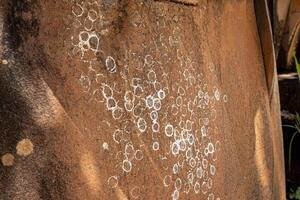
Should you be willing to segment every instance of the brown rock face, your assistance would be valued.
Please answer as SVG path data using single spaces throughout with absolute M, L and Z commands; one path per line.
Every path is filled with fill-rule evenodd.
M 44 1 L 2 0 L 0 4 L 0 38 L 2 42 L 0 48 L 0 105 L 0 156 L 9 153 L 14 157 L 12 167 L 0 166 L 0 199 L 84 199 L 89 200 L 108 199 L 205 199 L 212 200 L 285 199 L 284 174 L 277 82 L 270 88 L 266 76 L 265 55 L 272 56 L 272 48 L 265 54 L 263 39 L 257 27 L 256 14 L 254 2 L 245 0 L 209 1 L 200 0 L 195 3 L 181 3 L 184 1 L 124 0 L 80 0 Z

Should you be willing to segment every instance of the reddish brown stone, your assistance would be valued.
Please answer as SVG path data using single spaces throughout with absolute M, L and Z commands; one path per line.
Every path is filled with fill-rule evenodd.
M 265 11 L 255 10 L 254 1 L 209 1 L 199 0 L 198 7 L 169 1 L 117 0 L 87 1 L 38 1 L 5 0 L 0 3 L 1 42 L 0 59 L 9 61 L 0 67 L 0 116 L 1 138 L 0 153 L 13 152 L 21 139 L 30 138 L 35 150 L 27 157 L 16 157 L 14 165 L 9 168 L 0 166 L 0 199 L 177 199 L 269 199 L 285 199 L 284 173 L 281 128 L 279 113 L 278 90 L 276 76 L 271 76 L 273 86 L 269 87 L 269 68 L 275 74 L 275 68 L 266 59 L 272 58 L 273 52 L 261 43 L 268 34 L 262 35 L 258 27 L 262 19 L 256 13 Z

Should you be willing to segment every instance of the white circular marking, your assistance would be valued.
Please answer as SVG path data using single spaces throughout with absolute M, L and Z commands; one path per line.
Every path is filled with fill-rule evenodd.
M 134 101 L 135 97 L 132 91 L 126 91 L 124 96 L 124 100 L 127 101 Z
M 130 112 L 133 110 L 134 106 L 134 104 L 130 101 L 125 101 L 124 106 L 127 111 Z
M 189 163 L 189 164 L 193 169 L 195 167 L 197 163 L 195 159 L 194 158 L 190 158 Z
M 174 129 L 172 125 L 171 124 L 167 124 L 165 127 L 165 132 L 166 136 L 170 137 L 173 136 Z
M 110 187 L 112 188 L 116 188 L 118 184 L 118 177 L 116 176 L 112 176 L 110 177 L 109 177 L 107 182 Z
M 121 141 L 123 137 L 123 132 L 119 129 L 118 129 L 114 131 L 113 136 L 113 140 L 117 143 L 119 144 Z
M 95 22 L 98 17 L 98 13 L 94 10 L 92 9 L 88 11 L 88 18 L 92 21 L 94 22 L 94 20 Z
M 184 193 L 188 194 L 191 188 L 191 184 L 190 184 L 186 182 L 184 185 Z
M 91 34 L 88 41 L 89 43 L 90 49 L 95 52 L 97 52 L 99 49 L 99 41 L 100 43 L 98 36 L 95 34 Z
M 132 188 L 130 192 L 130 194 L 134 199 L 138 199 L 140 195 L 140 187 L 136 186 Z
M 110 86 L 106 84 L 102 84 L 101 89 L 102 87 L 102 93 L 105 98 L 112 98 L 113 96 L 113 91 L 111 87 Z
M 78 3 L 75 3 L 77 4 L 73 6 L 72 9 L 72 13 L 77 17 L 79 17 L 83 15 L 84 11 L 83 7 Z
M 140 150 L 136 150 L 135 155 L 135 159 L 138 160 L 142 160 L 143 158 L 143 152 Z
M 207 159 L 203 158 L 202 161 L 202 165 L 204 169 L 207 169 L 208 165 L 208 163 Z
M 158 118 L 158 112 L 154 110 L 152 112 L 151 110 L 150 116 L 151 120 L 156 121 Z
M 156 73 L 152 70 L 150 70 L 147 75 L 147 77 L 150 82 L 151 83 L 155 83 L 156 81 Z
M 153 108 L 158 111 L 159 110 L 161 109 L 161 100 L 158 98 L 154 98 L 153 101 Z
M 179 190 L 181 189 L 182 185 L 182 180 L 179 178 L 178 177 L 175 181 L 175 185 L 174 183 L 176 190 L 180 191 Z
M 172 195 L 172 200 L 178 200 L 179 198 L 179 191 L 178 190 L 174 190 L 173 194 Z
M 154 122 L 152 125 L 152 131 L 156 133 L 159 132 L 159 126 L 160 128 L 159 123 L 155 122 Z
M 179 152 L 180 148 L 178 144 L 179 143 L 173 142 L 172 147 L 171 145 L 171 150 L 173 155 L 177 155 Z
M 116 63 L 113 57 L 109 56 L 105 59 L 107 60 L 105 62 L 107 70 L 111 73 L 115 73 L 116 71 Z
M 132 170 L 132 163 L 128 160 L 123 160 L 122 168 L 123 170 L 124 171 L 128 173 L 129 172 Z
M 150 94 L 148 97 L 147 95 L 145 102 L 146 100 L 146 106 L 149 108 L 153 108 L 153 102 L 154 104 L 153 99 L 153 98 Z
M 111 111 L 117 108 L 117 103 L 113 97 L 110 97 L 106 99 L 106 103 L 107 109 Z
M 188 183 L 193 183 L 194 179 L 194 174 L 190 172 L 187 177 L 188 181 Z
M 186 151 L 186 158 L 189 159 L 193 156 L 193 153 L 191 148 L 187 148 L 189 149 Z
M 197 180 L 194 185 L 194 190 L 197 195 L 200 191 L 201 187 L 199 182 Z
M 203 175 L 203 170 L 201 166 L 196 169 L 196 174 L 197 178 L 201 179 Z
M 140 132 L 142 132 L 142 133 L 146 131 L 147 127 L 147 123 L 146 123 L 145 119 L 141 118 L 139 118 L 137 122 L 137 126 Z
M 179 146 L 181 151 L 185 151 L 187 147 L 186 141 L 184 140 L 180 140 L 179 142 Z
M 153 62 L 153 57 L 150 55 L 146 55 L 144 59 L 144 61 L 146 65 L 150 65 L 151 66 L 152 65 L 154 61 Z
M 176 162 L 173 166 L 173 173 L 176 174 L 179 172 L 179 167 L 177 163 Z
M 160 89 L 157 93 L 159 99 L 163 100 L 166 96 L 166 95 L 164 90 Z
M 123 115 L 124 112 L 122 108 L 121 107 L 117 107 L 112 111 L 112 115 L 115 120 L 118 119 L 120 119 Z
M 188 134 L 187 137 L 189 144 L 192 145 L 194 144 L 195 138 L 193 134 Z
M 208 196 L 207 200 L 214 200 L 214 194 L 212 193 L 211 192 Z
M 214 151 L 214 145 L 211 143 L 209 143 L 207 147 L 208 151 L 208 152 L 212 154 Z
M 166 175 L 164 178 L 163 182 L 165 187 L 167 187 L 171 184 L 172 180 L 171 176 L 170 175 Z
M 152 147 L 154 151 L 158 151 L 160 147 L 159 142 L 158 143 L 157 141 L 153 143 Z

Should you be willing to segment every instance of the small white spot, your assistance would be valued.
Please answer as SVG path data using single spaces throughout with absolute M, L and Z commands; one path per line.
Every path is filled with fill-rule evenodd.
M 218 102 L 220 99 L 220 93 L 218 89 L 216 89 L 214 93 L 215 98 Z
M 2 64 L 5 65 L 9 64 L 8 63 L 8 62 L 5 58 L 3 61 L 2 59 Z
M 207 136 L 207 131 L 204 125 L 203 127 L 202 125 L 201 129 L 201 133 L 202 137 L 203 137 Z
M 215 175 L 216 169 L 214 165 L 210 165 L 210 173 L 211 175 Z
M 223 96 L 223 100 L 225 103 L 228 102 L 228 97 L 229 96 L 225 95 Z
M 102 145 L 102 146 L 104 150 L 108 150 L 109 148 L 109 147 L 108 143 L 104 142 Z

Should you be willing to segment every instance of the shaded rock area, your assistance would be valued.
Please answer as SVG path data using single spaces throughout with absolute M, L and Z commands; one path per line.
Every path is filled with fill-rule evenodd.
M 300 183 L 300 159 L 299 157 L 300 151 L 299 147 L 300 143 L 300 134 L 296 135 L 293 140 L 291 150 L 291 165 L 289 170 L 289 162 L 288 164 L 289 156 L 289 149 L 291 144 L 291 140 L 295 131 L 296 130 L 285 126 L 286 125 L 290 125 L 295 126 L 295 114 L 300 112 L 300 94 L 299 96 L 300 86 L 298 76 L 296 72 L 290 72 L 288 73 L 283 73 L 279 74 L 279 88 L 280 92 L 281 112 L 282 119 L 283 129 L 285 156 L 286 173 L 287 185 L 287 191 L 290 191 L 291 189 L 296 190 Z
M 286 13 L 286 20 L 281 23 L 282 28 L 281 31 L 281 39 L 277 41 L 280 44 L 277 44 L 279 52 L 278 54 L 277 63 L 279 71 L 279 86 L 280 90 L 281 112 L 283 125 L 295 125 L 295 121 L 294 116 L 296 113 L 300 113 L 300 94 L 299 96 L 300 86 L 299 81 L 294 62 L 294 54 L 299 60 L 300 54 L 299 48 L 300 18 L 300 2 L 296 0 L 289 1 L 281 1 L 290 7 L 286 11 L 281 13 Z M 300 174 L 299 167 L 300 169 L 299 150 L 299 143 L 300 139 L 298 134 L 293 139 L 291 150 L 291 165 L 289 170 L 289 163 L 288 165 L 289 155 L 289 151 L 292 137 L 295 131 L 295 130 L 291 128 L 283 127 L 284 143 L 286 168 L 287 184 L 287 191 L 288 193 L 287 198 L 289 198 L 290 189 L 296 190 L 300 183 Z

